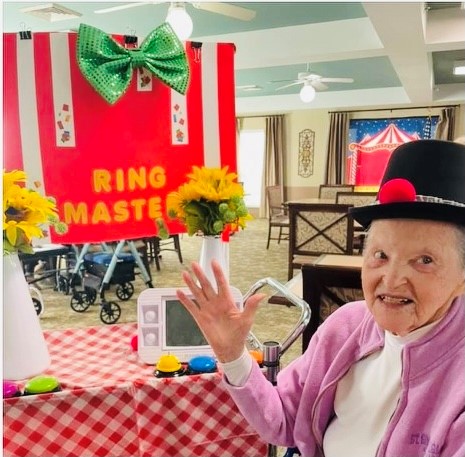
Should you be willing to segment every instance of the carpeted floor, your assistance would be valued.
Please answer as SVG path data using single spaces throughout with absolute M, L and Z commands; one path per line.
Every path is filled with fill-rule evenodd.
M 278 245 L 276 241 L 271 242 L 269 251 L 266 247 L 268 224 L 266 219 L 256 219 L 248 223 L 247 228 L 231 237 L 230 244 L 230 283 L 245 294 L 257 280 L 267 277 L 271 277 L 284 284 L 287 279 L 288 241 L 283 241 Z M 74 312 L 70 306 L 71 296 L 54 290 L 44 282 L 35 284 L 41 286 L 44 299 L 44 311 L 41 317 L 42 329 L 54 329 L 100 325 L 105 325 L 99 319 L 100 307 L 99 299 L 83 313 Z M 182 235 L 180 240 L 183 259 L 183 265 L 179 261 L 175 251 L 162 251 L 161 270 L 157 271 L 154 262 L 151 266 L 152 280 L 154 287 L 172 287 L 183 286 L 180 273 L 183 269 L 188 267 L 192 261 L 198 261 L 202 238 Z M 299 310 L 282 306 L 269 304 L 264 300 L 259 311 L 253 330 L 254 334 L 262 341 L 275 340 L 282 342 L 298 320 Z M 139 293 L 147 287 L 139 273 L 133 283 L 136 293 L 127 301 L 118 300 L 114 292 L 114 286 L 105 293 L 106 300 L 115 300 L 122 307 L 122 313 L 118 323 L 137 321 L 137 311 L 136 302 Z M 300 337 L 281 359 L 283 366 L 301 353 Z M 268 294 L 272 291 L 264 289 Z

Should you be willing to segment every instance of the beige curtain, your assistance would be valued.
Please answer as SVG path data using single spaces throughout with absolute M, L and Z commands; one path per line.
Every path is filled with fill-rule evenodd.
M 237 151 L 239 151 L 240 133 L 243 128 L 244 120 L 244 119 L 240 117 L 236 117 L 236 147 Z
M 327 158 L 325 176 L 325 184 L 345 184 L 345 167 L 346 161 L 345 157 L 348 146 L 349 118 L 349 114 L 345 112 L 330 113 L 330 124 L 328 141 Z
M 284 166 L 283 166 L 285 151 L 285 119 L 284 115 L 266 116 L 265 138 L 264 177 L 262 184 L 262 192 L 261 203 L 259 213 L 259 217 L 267 217 L 269 213 L 266 202 L 266 186 L 275 185 L 280 185 L 282 188 L 284 184 L 283 180 Z
M 454 137 L 455 124 L 456 114 L 456 107 L 448 107 L 441 110 L 440 118 L 437 125 L 435 137 L 437 139 L 453 141 Z

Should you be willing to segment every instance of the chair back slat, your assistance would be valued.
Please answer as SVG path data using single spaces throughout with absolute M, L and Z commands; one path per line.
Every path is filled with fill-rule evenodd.
M 277 214 L 281 214 L 284 212 L 283 207 L 283 192 L 281 186 L 266 186 L 266 192 L 270 214 L 272 216 Z
M 290 230 L 288 273 L 290 279 L 293 274 L 293 269 L 298 268 L 307 255 L 309 260 L 322 254 L 353 254 L 353 219 L 347 212 L 352 205 L 342 204 L 301 204 L 293 204 L 289 206 Z
M 311 319 L 302 337 L 302 349 L 305 351 L 311 339 L 324 319 L 330 315 L 334 310 L 348 302 L 363 299 L 360 271 L 341 267 L 327 268 L 320 268 L 316 265 L 302 265 L 302 285 L 303 299 L 310 305 L 311 311 Z
M 276 185 L 278 186 L 266 186 L 266 195 L 269 213 L 268 219 L 269 223 L 267 242 L 267 249 L 269 248 L 270 240 L 277 240 L 279 245 L 281 240 L 288 240 L 289 236 L 288 227 L 289 229 L 289 219 L 286 208 L 283 201 L 283 191 L 282 186 Z M 272 233 L 273 228 L 279 229 L 278 236 L 273 236 Z
M 341 204 L 350 204 L 356 207 L 361 206 L 365 206 L 375 202 L 376 201 L 377 193 L 375 192 L 338 192 L 336 196 L 336 203 Z
M 354 185 L 350 185 L 342 184 L 332 185 L 326 184 L 319 186 L 319 199 L 330 199 L 336 202 L 336 196 L 338 192 L 354 192 Z
M 303 212 L 298 214 L 296 221 L 296 254 L 305 255 L 305 254 L 312 255 L 324 253 L 343 254 L 347 252 L 347 235 L 348 218 L 346 214 L 339 214 L 335 212 Z

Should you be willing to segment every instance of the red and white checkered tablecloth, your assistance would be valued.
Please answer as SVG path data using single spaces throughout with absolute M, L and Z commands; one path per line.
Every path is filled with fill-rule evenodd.
M 4 456 L 79 457 L 128 457 L 132 456 L 149 457 L 239 456 L 244 457 L 267 456 L 267 446 L 248 425 L 238 411 L 221 382 L 221 375 L 216 373 L 157 380 L 153 375 L 153 367 L 139 362 L 129 343 L 136 330 L 136 324 L 117 325 L 44 332 L 52 360 L 51 368 L 46 373 L 57 377 L 64 390 L 56 393 L 4 399 Z

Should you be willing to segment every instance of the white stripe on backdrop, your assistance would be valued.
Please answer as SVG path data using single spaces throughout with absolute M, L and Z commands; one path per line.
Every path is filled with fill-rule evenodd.
M 28 187 L 32 187 L 34 182 L 39 181 L 42 185 L 40 191 L 46 193 L 43 174 L 40 145 L 38 120 L 36 90 L 34 51 L 34 38 L 26 40 L 21 40 L 18 33 L 17 40 L 17 64 L 18 86 L 19 115 L 21 138 L 21 146 L 23 153 L 23 158 L 24 170 L 28 177 Z
M 171 99 L 171 118 L 170 122 L 171 128 L 171 141 L 173 145 L 179 144 L 183 144 L 185 145 L 189 143 L 188 130 L 188 122 L 187 97 L 172 89 L 170 90 Z
M 74 115 L 72 99 L 72 93 L 70 71 L 70 63 L 68 34 L 64 33 L 50 33 L 50 44 L 51 60 L 52 82 L 54 108 L 56 139 L 56 145 L 59 147 L 75 147 L 75 138 Z
M 221 167 L 220 146 L 220 142 L 218 100 L 218 79 L 219 75 L 217 65 L 217 43 L 203 43 L 201 48 L 202 70 L 202 101 L 203 123 L 204 161 L 205 167 Z

